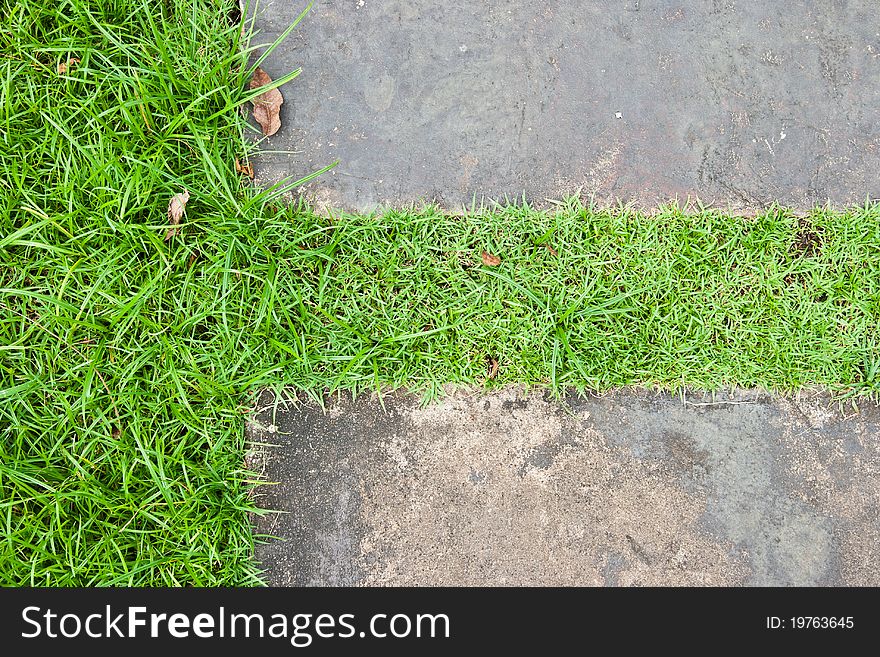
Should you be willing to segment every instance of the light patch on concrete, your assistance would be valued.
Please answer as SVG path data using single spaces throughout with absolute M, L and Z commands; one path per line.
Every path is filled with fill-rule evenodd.
M 668 585 L 731 584 L 741 582 L 745 570 L 729 544 L 720 544 L 696 525 L 706 506 L 706 495 L 687 495 L 669 475 L 654 471 L 613 446 L 594 428 L 567 432 L 558 406 L 535 395 L 524 397 L 515 389 L 487 398 L 461 394 L 426 408 L 410 411 L 411 430 L 420 438 L 412 448 L 413 469 L 402 473 L 394 459 L 382 460 L 362 487 L 363 515 L 368 531 L 360 546 L 369 564 L 364 582 L 371 585 L 470 584 L 489 582 L 499 585 Z

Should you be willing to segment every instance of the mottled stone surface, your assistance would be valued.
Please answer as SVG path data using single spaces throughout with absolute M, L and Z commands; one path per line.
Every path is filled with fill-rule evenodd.
M 802 208 L 830 200 L 837 205 L 859 204 L 880 196 L 880 24 L 873 0 L 784 0 L 772 3 L 731 0 L 640 0 L 525 3 L 509 0 L 444 3 L 431 0 L 317 0 L 308 16 L 262 66 L 275 78 L 300 66 L 304 73 L 285 87 L 281 132 L 262 143 L 266 153 L 256 159 L 257 183 L 264 186 L 291 175 L 295 179 L 338 159 L 338 167 L 309 186 L 308 194 L 320 204 L 362 210 L 429 200 L 453 208 L 490 198 L 526 198 L 536 203 L 577 191 L 602 203 L 622 200 L 649 207 L 670 199 L 695 197 L 725 208 L 751 210 L 775 201 Z M 307 3 L 299 0 L 261 0 L 257 14 L 258 42 L 271 41 L 286 29 Z
M 267 392 L 248 432 L 255 445 L 249 463 L 274 484 L 259 488 L 260 504 L 281 511 L 255 519 L 256 533 L 277 536 L 260 545 L 256 554 L 274 585 L 879 585 L 880 576 L 880 409 L 869 403 L 843 407 L 819 393 L 784 399 L 747 391 L 711 398 L 700 394 L 681 397 L 630 389 L 599 397 L 570 396 L 558 403 L 540 392 L 508 388 L 489 394 L 464 389 L 424 407 L 416 397 L 397 392 L 378 402 L 375 397 L 326 399 L 324 411 L 313 402 L 277 401 Z

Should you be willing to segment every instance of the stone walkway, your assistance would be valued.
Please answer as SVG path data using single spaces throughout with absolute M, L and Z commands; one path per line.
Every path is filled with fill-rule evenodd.
M 397 393 L 384 399 L 384 411 L 373 397 L 328 399 L 326 413 L 314 404 L 273 404 L 268 393 L 250 435 L 258 445 L 251 460 L 274 485 L 261 488 L 261 505 L 284 512 L 257 519 L 256 531 L 281 538 L 261 545 L 257 554 L 276 585 L 880 585 L 880 409 L 872 404 L 843 410 L 822 396 L 781 399 L 746 392 L 731 396 L 678 398 L 633 389 L 598 397 L 547 400 L 542 393 L 508 389 L 490 395 L 463 391 L 423 408 L 416 398 Z
M 535 203 L 578 191 L 605 203 L 620 199 L 644 205 L 695 196 L 722 207 L 750 209 L 775 201 L 804 208 L 829 199 L 840 206 L 880 197 L 880 25 L 873 0 L 749 2 L 729 0 L 645 0 L 524 3 L 511 0 L 440 3 L 430 0 L 319 0 L 289 38 L 263 65 L 274 78 L 301 66 L 303 75 L 284 87 L 283 129 L 263 144 L 269 152 L 256 160 L 257 183 L 267 185 L 289 176 L 297 178 L 339 159 L 337 168 L 311 185 L 309 194 L 321 204 L 360 210 L 432 199 L 452 209 L 486 198 L 526 198 Z M 268 42 L 284 31 L 306 5 L 301 0 L 262 0 L 257 17 L 258 42 Z

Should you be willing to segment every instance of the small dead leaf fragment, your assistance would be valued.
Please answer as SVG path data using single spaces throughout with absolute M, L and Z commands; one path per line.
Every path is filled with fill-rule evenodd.
M 494 379 L 498 376 L 499 366 L 498 360 L 487 355 L 487 370 L 488 368 L 487 378 L 490 380 Z
M 276 88 L 261 93 L 251 100 L 254 108 L 253 113 L 254 118 L 260 125 L 264 136 L 272 136 L 281 128 L 280 108 L 284 101 L 281 92 Z M 252 90 L 271 84 L 272 80 L 268 74 L 261 68 L 257 67 L 248 87 Z
M 548 243 L 543 244 L 547 249 L 551 255 L 556 256 L 558 256 L 558 252 Z
M 491 254 L 485 251 L 483 251 L 481 255 L 482 265 L 489 266 L 493 267 L 501 264 L 501 259 L 497 256 Z
M 79 63 L 81 59 L 75 58 L 68 58 L 66 62 L 59 62 L 57 69 L 58 74 L 62 75 L 66 74 L 69 69 L 74 65 Z
M 119 438 L 121 434 L 121 431 L 119 427 L 114 425 L 111 430 L 111 438 L 114 440 L 120 439 Z
M 254 176 L 253 167 L 249 164 L 242 164 L 236 157 L 235 162 L 236 171 L 252 179 Z
M 175 194 L 169 203 L 167 215 L 172 226 L 167 231 L 164 239 L 167 241 L 173 236 L 177 234 L 179 230 L 179 224 L 185 212 L 185 207 L 190 197 L 189 191 L 185 190 L 181 193 Z

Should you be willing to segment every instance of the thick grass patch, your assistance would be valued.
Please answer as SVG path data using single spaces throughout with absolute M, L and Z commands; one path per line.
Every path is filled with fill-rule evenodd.
M 243 456 L 242 418 L 249 390 L 274 380 L 270 360 L 263 360 L 249 292 L 248 254 L 259 247 L 264 196 L 243 193 L 234 158 L 243 156 L 242 120 L 235 107 L 248 92 L 239 28 L 227 20 L 232 1 L 62 0 L 52 3 L 4 0 L 0 4 L 0 280 L 0 581 L 7 584 L 64 585 L 103 584 L 160 585 L 257 583 L 247 512 L 250 506 Z M 182 239 L 163 241 L 169 199 L 185 188 L 192 193 Z
M 246 152 L 237 105 L 247 96 L 246 57 L 226 16 L 230 2 L 63 1 L 50 5 L 6 0 L 0 34 L 0 581 L 6 584 L 66 585 L 105 584 L 157 585 L 258 583 L 252 555 L 243 419 L 258 389 L 290 384 L 309 391 L 407 386 L 432 394 L 448 383 L 520 383 L 602 389 L 629 384 L 716 389 L 736 385 L 788 390 L 819 383 L 844 394 L 874 394 L 880 387 L 880 205 L 839 212 L 820 209 L 803 218 L 775 208 L 753 219 L 670 208 L 649 216 L 624 209 L 596 210 L 570 200 L 547 212 L 512 205 L 454 217 L 433 208 L 368 216 L 321 216 L 246 188 L 233 164 Z M 181 234 L 165 242 L 167 202 L 185 188 L 192 194 Z M 483 251 L 501 259 L 495 267 L 483 264 Z

